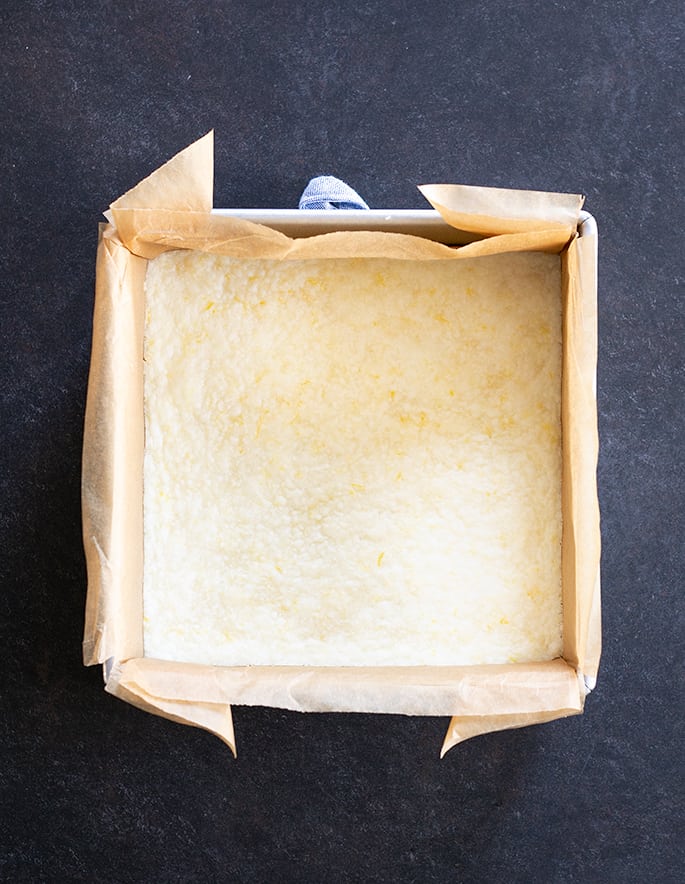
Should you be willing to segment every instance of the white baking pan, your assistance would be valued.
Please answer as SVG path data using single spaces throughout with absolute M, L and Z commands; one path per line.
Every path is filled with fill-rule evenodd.
M 483 238 L 453 227 L 446 222 L 436 209 L 357 209 L 347 210 L 247 209 L 213 209 L 213 214 L 228 215 L 267 226 L 294 238 L 311 236 L 338 231 L 369 231 L 399 233 L 418 236 L 449 245 L 460 245 Z M 579 218 L 578 234 L 582 236 L 596 234 L 597 230 L 595 220 L 588 212 L 582 211 Z

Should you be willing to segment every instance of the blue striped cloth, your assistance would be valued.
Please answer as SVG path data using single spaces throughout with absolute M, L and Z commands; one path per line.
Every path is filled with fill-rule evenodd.
M 345 210 L 350 209 L 370 209 L 365 201 L 350 187 L 344 182 L 332 176 L 319 176 L 311 179 L 301 196 L 299 203 L 299 209 L 318 209 L 322 210 L 339 209 Z

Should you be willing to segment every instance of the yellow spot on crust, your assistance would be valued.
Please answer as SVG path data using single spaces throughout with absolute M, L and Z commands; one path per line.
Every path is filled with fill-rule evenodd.
M 380 567 L 384 557 L 384 552 L 381 552 L 378 557 L 377 560 L 377 566 L 379 566 Z
M 499 622 L 501 623 L 499 624 L 507 625 L 509 624 L 509 620 L 505 617 L 502 617 Z
M 211 310 L 214 306 L 214 302 L 213 301 L 209 301 L 206 305 L 204 309 L 204 312 Z
M 256 425 L 255 434 L 255 438 L 258 439 L 260 435 L 262 428 L 264 420 L 264 411 L 259 416 Z
M 419 427 L 423 427 L 427 424 L 428 417 L 425 411 L 420 411 L 417 415 L 404 413 L 399 415 L 399 419 L 402 424 L 407 425 L 412 424 Z

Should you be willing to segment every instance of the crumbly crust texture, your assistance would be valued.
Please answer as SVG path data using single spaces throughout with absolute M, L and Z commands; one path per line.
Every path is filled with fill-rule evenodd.
M 295 261 L 244 260 L 177 250 L 150 261 L 146 281 L 144 511 L 144 649 L 147 657 L 215 665 L 397 666 L 529 662 L 551 659 L 561 654 L 561 317 L 559 256 L 536 253 L 507 254 L 461 261 L 402 261 L 355 259 Z

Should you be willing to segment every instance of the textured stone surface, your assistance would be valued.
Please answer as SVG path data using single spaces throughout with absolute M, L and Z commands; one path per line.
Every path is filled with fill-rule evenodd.
M 409 3 L 139 2 L 5 2 L 0 6 L 0 336 L 0 428 L 0 641 L 3 648 L 0 729 L 0 879 L 10 881 L 474 881 L 569 882 L 682 880 L 684 868 L 682 837 L 684 483 L 684 315 L 682 303 L 683 65 L 677 50 L 683 14 L 676 2 Z M 348 181 L 373 206 L 420 207 L 416 183 L 445 181 L 583 192 L 600 228 L 600 347 L 599 380 L 605 648 L 599 684 L 582 717 L 476 739 L 437 759 L 446 720 L 353 715 L 301 715 L 266 709 L 237 709 L 238 762 L 216 738 L 139 712 L 103 693 L 100 672 L 80 666 L 85 577 L 80 537 L 79 461 L 90 338 L 96 224 L 107 203 L 212 126 L 217 134 L 215 205 L 293 207 L 310 176 L 330 172 Z

